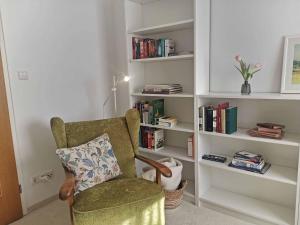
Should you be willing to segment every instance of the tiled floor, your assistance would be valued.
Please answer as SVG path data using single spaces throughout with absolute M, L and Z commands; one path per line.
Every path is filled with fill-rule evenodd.
M 174 210 L 166 210 L 166 225 L 252 225 L 254 224 L 247 223 L 232 217 L 214 211 L 206 208 L 198 208 L 191 204 L 187 202 L 183 202 L 183 204 L 178 208 Z M 10 225 L 70 225 L 69 216 L 69 212 L 66 203 L 57 200 L 37 210 L 32 212 L 26 216 L 22 219 Z

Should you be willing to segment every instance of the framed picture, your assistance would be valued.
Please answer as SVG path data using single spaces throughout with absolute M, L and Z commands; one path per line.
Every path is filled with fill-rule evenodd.
M 283 64 L 282 80 L 281 85 L 281 93 L 300 93 L 300 35 L 295 35 L 297 36 L 287 36 L 285 39 L 284 55 Z

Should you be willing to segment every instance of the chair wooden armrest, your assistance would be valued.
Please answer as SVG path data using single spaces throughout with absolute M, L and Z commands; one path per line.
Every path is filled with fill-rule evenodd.
M 169 168 L 162 164 L 153 160 L 140 155 L 136 155 L 135 158 L 140 160 L 155 168 L 156 170 L 156 183 L 160 185 L 161 183 L 161 175 L 165 176 L 166 177 L 170 177 L 172 176 L 172 172 Z
M 59 198 L 64 201 L 66 201 L 66 199 L 69 203 L 69 205 L 72 205 L 73 201 L 73 196 L 75 192 L 75 178 L 74 174 L 66 170 L 65 169 L 66 176 L 65 180 L 63 184 L 60 189 L 59 194 Z

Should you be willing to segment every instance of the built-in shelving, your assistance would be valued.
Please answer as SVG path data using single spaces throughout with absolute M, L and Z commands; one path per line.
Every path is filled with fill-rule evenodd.
M 168 146 L 164 146 L 164 149 L 158 151 L 154 151 L 150 149 L 143 148 L 139 148 L 139 150 L 143 153 L 158 155 L 160 156 L 173 157 L 179 160 L 181 160 L 189 162 L 194 162 L 195 160 L 191 157 L 187 156 L 187 149 L 183 148 Z
M 143 28 L 128 32 L 129 34 L 142 35 L 151 35 L 161 33 L 171 32 L 174 31 L 186 29 L 192 29 L 194 25 L 194 20 L 192 19 L 188 19 L 190 20 L 177 21 L 179 22 L 165 24 Z
M 148 97 L 155 97 L 172 98 L 193 98 L 194 96 L 193 94 L 187 93 L 171 94 L 145 94 L 138 92 L 134 93 L 132 93 L 131 96 Z
M 236 133 L 230 134 L 226 134 L 214 132 L 203 131 L 199 131 L 200 134 L 208 135 L 213 136 L 229 138 L 235 139 L 239 139 L 252 141 L 277 144 L 283 145 L 287 145 L 290 146 L 299 147 L 299 145 L 300 135 L 298 134 L 289 133 L 285 133 L 284 137 L 281 139 L 274 139 L 259 137 L 253 137 L 247 134 L 248 129 L 243 128 L 239 128 Z
M 294 215 L 295 209 L 290 208 L 276 204 L 269 203 L 265 201 L 252 198 L 246 196 L 231 192 L 216 188 L 210 188 L 204 195 L 200 196 L 200 200 L 218 206 L 240 213 L 249 216 L 271 223 L 283 225 L 294 225 Z
M 173 127 L 167 127 L 156 125 L 141 123 L 141 126 L 148 127 L 158 128 L 167 130 L 171 130 L 185 132 L 193 133 L 194 132 L 194 128 L 192 123 L 177 122 L 179 123 Z
M 197 179 L 195 170 L 198 165 L 193 158 L 187 156 L 188 142 L 188 138 L 195 134 L 195 118 L 194 114 L 196 103 L 195 77 L 196 75 L 195 64 L 196 44 L 195 37 L 196 33 L 194 28 L 196 23 L 195 4 L 195 0 L 176 0 L 169 4 L 163 0 L 125 0 L 125 19 L 127 35 L 127 71 L 132 77 L 129 82 L 129 107 L 132 107 L 136 102 L 149 100 L 149 102 L 156 99 L 164 99 L 164 110 L 166 116 L 171 115 L 177 118 L 178 122 L 176 126 L 170 128 L 162 126 L 142 123 L 140 127 L 147 127 L 163 129 L 166 146 L 162 150 L 155 152 L 149 149 L 140 148 L 140 153 L 146 155 L 155 159 L 165 157 L 173 157 L 183 162 L 184 166 L 182 174 L 183 178 L 189 178 L 188 185 L 185 191 L 185 196 L 197 203 L 199 198 L 195 193 L 198 182 L 193 179 Z M 133 59 L 132 37 L 160 39 L 171 39 L 175 41 L 175 56 Z M 181 84 L 183 88 L 183 93 L 173 94 L 145 94 L 141 93 L 141 89 L 148 84 Z
M 260 100 L 258 99 L 265 100 L 300 100 L 300 94 L 291 94 L 271 93 L 252 93 L 249 95 L 243 95 L 239 93 L 221 92 L 207 92 L 209 93 L 200 94 L 199 97 L 204 98 L 217 98 L 236 99 L 249 99 Z
M 271 180 L 277 182 L 279 182 L 292 185 L 297 185 L 297 170 L 293 168 L 286 167 L 274 165 L 271 165 L 270 169 L 264 174 L 260 174 L 243 170 L 227 166 L 231 162 L 232 158 L 228 157 L 227 156 L 227 161 L 224 163 L 222 163 L 211 161 L 201 159 L 199 164 L 206 166 L 218 169 L 232 172 L 256 177 L 263 179 Z
M 189 60 L 194 58 L 194 55 L 192 54 L 187 54 L 185 55 L 180 55 L 164 57 L 145 58 L 143 59 L 132 59 L 131 62 L 139 62 L 143 63 L 152 62 L 159 62 L 168 61 L 185 60 Z

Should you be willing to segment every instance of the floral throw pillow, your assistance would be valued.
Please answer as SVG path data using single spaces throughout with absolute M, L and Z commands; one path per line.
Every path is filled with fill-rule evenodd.
M 91 141 L 85 144 L 76 147 L 68 148 L 57 149 L 56 153 L 61 160 L 64 166 L 68 169 L 75 174 L 76 184 L 76 194 L 82 191 L 116 177 L 120 175 L 121 171 L 111 145 L 108 134 L 103 134 L 102 136 L 98 137 Z

